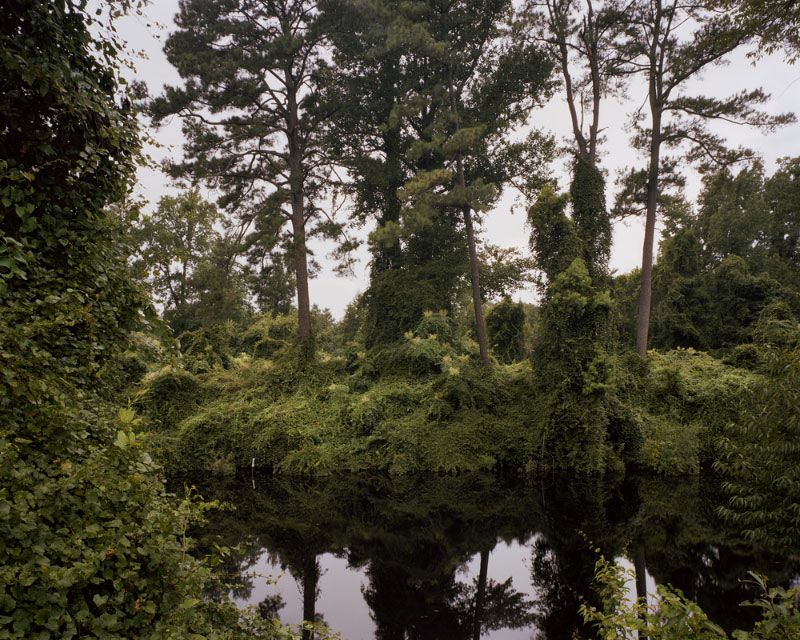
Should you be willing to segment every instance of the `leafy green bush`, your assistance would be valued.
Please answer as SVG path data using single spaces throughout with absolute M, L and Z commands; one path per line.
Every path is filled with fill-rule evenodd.
M 656 605 L 648 608 L 643 601 L 636 599 L 632 601 L 627 597 L 626 582 L 634 577 L 618 566 L 600 557 L 596 565 L 596 580 L 602 603 L 602 609 L 582 604 L 581 612 L 586 622 L 592 624 L 597 628 L 599 637 L 610 640 L 631 637 L 635 632 L 641 638 L 652 640 L 727 640 L 728 636 L 723 629 L 711 621 L 698 605 L 685 597 L 681 591 L 665 585 L 657 585 Z M 734 640 L 785 640 L 797 637 L 800 632 L 800 589 L 769 588 L 763 576 L 751 574 L 751 578 L 762 591 L 763 596 L 756 601 L 742 604 L 760 608 L 763 616 L 752 631 L 735 630 L 730 638 Z
M 168 497 L 142 442 L 134 413 L 110 405 L 114 366 L 134 376 L 142 363 L 119 355 L 134 342 L 133 330 L 147 329 L 144 319 L 153 314 L 127 271 L 124 229 L 105 208 L 125 195 L 138 147 L 135 113 L 114 101 L 121 90 L 116 66 L 120 46 L 108 24 L 133 2 L 97 2 L 89 9 L 82 2 L 15 2 L 0 22 L 0 233 L 0 535 L 0 638 L 57 638 L 158 639 L 189 638 L 229 639 L 275 635 L 264 627 L 247 637 L 234 606 L 205 601 L 202 589 L 210 574 L 188 554 L 187 522 L 197 514 L 197 506 Z
M 619 468 L 622 462 L 636 459 L 640 442 L 636 424 L 617 400 L 613 386 L 613 365 L 608 351 L 613 307 L 608 291 L 595 287 L 583 259 L 577 258 L 548 285 L 548 299 L 535 330 L 533 356 L 534 372 L 540 394 L 542 443 L 531 461 L 539 467 L 569 468 L 582 473 L 602 473 L 608 468 Z M 611 437 L 622 438 L 626 442 L 612 441 Z
M 196 378 L 202 388 L 191 397 L 200 402 L 185 417 L 157 435 L 161 460 L 173 470 L 214 469 L 225 463 L 249 467 L 254 457 L 258 466 L 289 474 L 322 474 L 345 470 L 380 469 L 395 473 L 484 469 L 500 464 L 520 464 L 528 433 L 525 407 L 531 395 L 528 364 L 487 369 L 480 365 L 476 344 L 459 333 L 448 315 L 429 313 L 401 343 L 367 352 L 354 352 L 349 363 L 343 358 L 321 355 L 315 363 L 299 368 L 291 356 L 270 360 L 245 356 L 233 359 L 228 369 L 217 369 Z
M 771 303 L 764 307 L 759 315 L 752 332 L 754 340 L 759 344 L 772 346 L 787 349 L 795 348 L 800 345 L 800 324 L 786 301 L 779 300 Z
M 522 303 L 514 303 L 507 298 L 491 308 L 487 314 L 486 319 L 487 331 L 492 350 L 496 358 L 502 362 L 509 363 L 521 360 L 526 356 L 525 335 L 526 315 Z
M 709 466 L 718 455 L 719 442 L 722 431 L 727 425 L 740 419 L 741 411 L 740 399 L 761 377 L 756 373 L 730 366 L 708 354 L 690 349 L 679 349 L 664 353 L 650 352 L 647 363 L 626 358 L 625 363 L 631 369 L 625 374 L 625 367 L 617 367 L 617 379 L 621 398 L 632 410 L 640 426 L 643 438 L 642 464 L 661 473 L 677 474 L 697 471 L 703 466 Z
M 233 354 L 231 343 L 236 333 L 236 325 L 230 321 L 225 323 L 206 326 L 190 331 L 182 333 L 178 338 L 186 367 L 197 374 L 209 371 L 215 368 L 228 368 Z
M 135 406 L 151 421 L 154 428 L 161 430 L 172 428 L 183 418 L 191 414 L 200 401 L 201 386 L 197 377 L 188 371 L 171 366 L 167 366 L 149 375 L 143 380 L 142 387 L 135 398 Z
M 779 548 L 796 549 L 800 542 L 800 434 L 800 351 L 774 351 L 769 356 L 769 375 L 757 382 L 749 393 L 742 398 L 744 410 L 743 419 L 727 426 L 720 439 L 720 455 L 715 467 L 725 480 L 725 487 L 730 495 L 730 504 L 722 511 L 722 515 L 741 528 L 746 536 Z
M 265 315 L 257 318 L 242 334 L 238 345 L 239 349 L 255 357 L 270 359 L 279 358 L 293 349 L 296 342 L 296 329 L 297 323 L 296 314 L 288 315 Z
M 700 469 L 700 459 L 699 455 L 700 443 L 699 433 L 702 427 L 696 422 L 683 423 L 674 421 L 664 414 L 650 417 L 644 428 L 644 439 L 642 447 L 642 464 L 646 467 L 664 475 L 676 475 L 698 473 Z

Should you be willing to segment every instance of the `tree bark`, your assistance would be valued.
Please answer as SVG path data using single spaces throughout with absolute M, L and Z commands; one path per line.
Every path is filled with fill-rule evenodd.
M 303 358 L 313 358 L 313 340 L 311 323 L 305 220 L 303 153 L 300 140 L 298 102 L 291 73 L 287 72 L 286 82 L 288 107 L 287 132 L 289 175 L 291 206 L 291 221 L 293 237 L 293 256 L 296 284 L 298 315 L 298 338 Z
M 637 354 L 645 360 L 647 354 L 648 340 L 652 298 L 652 277 L 655 229 L 659 192 L 659 178 L 661 135 L 661 119 L 662 115 L 660 101 L 651 96 L 652 126 L 646 200 L 646 214 L 641 273 L 641 285 L 637 321 L 636 344 Z
M 470 206 L 466 203 L 463 207 L 463 215 L 467 238 L 471 280 L 472 297 L 481 362 L 484 366 L 488 366 L 490 362 L 488 347 L 488 341 L 484 317 L 480 288 L 479 259 L 477 253 L 476 243 Z M 463 160 L 459 152 L 457 163 L 457 178 L 459 186 L 466 192 L 466 181 Z M 451 91 L 450 104 L 452 113 L 458 118 L 458 112 L 455 97 Z M 458 130 L 458 124 L 455 129 Z
M 487 367 L 490 363 L 488 349 L 488 341 L 483 311 L 480 287 L 479 263 L 470 207 L 465 205 L 463 213 L 467 237 L 469 256 L 472 294 L 474 311 L 481 363 Z M 460 169 L 460 175 L 461 186 L 464 187 L 463 169 Z

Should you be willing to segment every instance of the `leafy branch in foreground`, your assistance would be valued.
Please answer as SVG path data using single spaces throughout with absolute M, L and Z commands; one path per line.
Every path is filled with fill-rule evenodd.
M 583 604 L 580 611 L 585 621 L 594 625 L 603 640 L 622 640 L 630 637 L 633 632 L 638 633 L 638 637 L 653 640 L 751 640 L 785 640 L 800 635 L 800 588 L 769 587 L 765 577 L 750 572 L 750 579 L 762 592 L 761 597 L 752 602 L 744 602 L 741 606 L 758 607 L 762 612 L 762 618 L 755 625 L 752 631 L 735 630 L 729 637 L 722 628 L 711 621 L 698 605 L 685 597 L 681 591 L 665 585 L 657 585 L 656 603 L 650 608 L 640 599 L 629 599 L 626 585 L 634 576 L 601 556 L 596 563 L 596 582 L 603 609 Z

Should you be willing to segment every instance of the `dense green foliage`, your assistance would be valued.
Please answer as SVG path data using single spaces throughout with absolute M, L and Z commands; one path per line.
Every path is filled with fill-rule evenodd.
M 594 474 L 638 460 L 641 441 L 638 424 L 617 396 L 610 357 L 614 348 L 613 318 L 614 304 L 608 289 L 607 266 L 611 243 L 611 225 L 605 206 L 605 184 L 599 169 L 581 157 L 574 163 L 571 193 L 557 195 L 549 185 L 544 187 L 529 212 L 531 243 L 537 266 L 546 278 L 543 308 L 535 329 L 533 350 L 534 372 L 543 403 L 541 410 L 544 424 L 540 457 L 541 466 L 574 468 Z
M 752 397 L 746 399 L 747 409 L 744 419 L 728 427 L 720 444 L 722 452 L 717 468 L 726 480 L 726 486 L 732 498 L 723 513 L 741 527 L 749 538 L 768 542 L 777 548 L 794 549 L 799 543 L 800 513 L 797 508 L 800 501 L 800 448 L 797 443 L 797 433 L 800 428 L 800 357 L 796 351 L 791 353 L 772 353 L 768 361 L 768 367 L 772 374 L 768 382 L 762 381 L 754 387 Z
M 773 176 L 765 179 L 759 163 L 735 175 L 726 170 L 706 176 L 696 215 L 682 214 L 671 222 L 669 233 L 661 244 L 659 259 L 653 271 L 653 308 L 652 343 L 657 348 L 691 347 L 710 351 L 723 350 L 733 359 L 743 355 L 744 345 L 770 344 L 784 348 L 795 348 L 798 343 L 800 260 L 798 252 L 798 204 L 799 188 L 797 160 L 785 159 Z M 624 324 L 621 333 L 629 336 L 635 308 L 631 300 L 639 291 L 624 284 L 628 277 L 624 275 L 616 285 Z
M 175 197 L 167 196 L 161 198 L 154 212 L 133 223 L 131 243 L 135 252 L 132 258 L 132 267 L 137 275 L 148 283 L 154 300 L 163 307 L 162 315 L 176 335 L 231 320 L 242 323 L 250 309 L 246 298 L 248 279 L 235 260 L 236 247 L 214 228 L 222 222 L 222 215 L 214 205 L 202 199 L 197 189 L 182 193 Z M 278 296 L 271 301 L 278 308 L 286 294 L 278 288 Z M 266 288 L 263 284 L 258 290 L 259 298 L 265 298 Z
M 236 608 L 205 602 L 202 585 L 211 578 L 207 570 L 190 557 L 185 532 L 199 511 L 190 501 L 178 505 L 166 492 L 138 434 L 135 413 L 109 403 L 110 387 L 124 385 L 125 372 L 141 373 L 141 367 L 119 364 L 126 346 L 134 346 L 130 330 L 143 325 L 146 301 L 130 280 L 119 226 L 103 208 L 124 195 L 138 142 L 135 122 L 127 106 L 116 103 L 118 45 L 104 21 L 126 7 L 126 3 L 102 5 L 99 19 L 88 15 L 80 2 L 44 3 L 5 3 L 0 29 L 0 114 L 0 191 L 2 203 L 0 281 L 3 309 L 0 321 L 0 634 L 4 638 L 218 638 L 273 637 L 270 626 L 242 621 Z
M 293 336 L 279 333 L 286 324 L 281 318 L 258 320 L 232 348 L 241 349 L 228 365 L 195 375 L 168 367 L 145 378 L 136 404 L 148 419 L 168 468 L 187 469 L 217 468 L 225 462 L 248 467 L 254 457 L 257 465 L 285 473 L 326 474 L 339 470 L 382 469 L 398 474 L 414 471 L 450 471 L 493 468 L 499 465 L 522 466 L 529 441 L 524 415 L 525 398 L 531 396 L 526 366 L 494 367 L 489 374 L 480 371 L 475 344 L 447 315 L 429 313 L 401 343 L 372 351 L 352 350 L 332 354 L 321 352 L 314 368 L 298 370 L 293 364 Z M 177 390 L 190 389 L 184 396 Z
M 132 178 L 141 153 L 137 116 L 119 70 L 124 54 L 114 26 L 134 0 L 104 2 L 0 0 L 0 615 L 0 638 L 200 638 L 289 637 L 270 614 L 239 613 L 202 561 L 211 549 L 195 549 L 185 533 L 208 505 L 168 495 L 158 474 L 190 470 L 229 473 L 252 465 L 290 477 L 370 470 L 393 476 L 492 470 L 537 473 L 559 470 L 593 478 L 587 486 L 603 505 L 613 500 L 597 479 L 638 467 L 662 475 L 720 473 L 730 502 L 716 514 L 741 536 L 794 555 L 800 543 L 800 396 L 800 158 L 784 158 L 770 177 L 756 160 L 734 174 L 730 164 L 750 157 L 707 128 L 707 121 L 735 119 L 768 130 L 793 118 L 759 112 L 767 96 L 757 89 L 722 99 L 680 93 L 688 80 L 758 34 L 770 48 L 796 49 L 793 11 L 776 23 L 768 2 L 741 2 L 737 20 L 715 9 L 637 0 L 621 13 L 615 3 L 579 15 L 570 0 L 521 5 L 505 0 L 374 0 L 183 1 L 165 50 L 184 82 L 147 105 L 156 125 L 176 113 L 183 121 L 184 154 L 165 168 L 192 186 L 152 207 L 132 197 Z M 618 186 L 616 214 L 647 213 L 643 271 L 611 277 L 611 228 L 604 170 L 598 165 L 600 103 L 627 74 L 648 77 L 651 127 L 634 118 L 634 147 L 649 152 L 648 169 L 628 171 Z M 727 638 L 683 593 L 662 588 L 656 609 L 620 606 L 621 578 L 602 564 L 604 610 L 586 605 L 583 614 L 609 638 L 636 628 L 649 637 Z M 355 244 L 345 231 L 369 225 L 370 280 L 340 323 L 310 302 L 308 282 L 318 267 L 306 242 L 313 236 L 333 240 L 343 269 Z M 553 91 L 552 70 L 561 70 L 575 136 L 568 192 L 561 191 L 546 169 L 556 150 L 547 134 L 514 135 Z M 527 198 L 531 256 L 485 243 L 481 225 L 512 184 Z M 480 588 L 497 597 L 495 618 L 558 629 L 560 608 L 525 613 L 519 596 L 485 581 L 445 606 L 459 635 L 474 634 L 465 612 Z M 555 559 L 578 533 L 571 520 L 536 545 L 535 578 L 553 599 L 578 600 L 558 589 Z M 795 593 L 774 590 L 758 602 L 765 620 L 738 640 L 796 633 Z M 655 507 L 624 521 L 641 584 L 648 541 L 667 533 Z M 679 158 L 660 157 L 662 147 L 703 168 L 703 191 L 694 205 L 684 200 Z M 320 575 L 314 558 L 296 544 L 286 554 L 306 593 L 314 595 Z M 270 527 L 292 508 L 331 515 L 308 495 L 290 493 L 285 505 L 264 504 Z M 540 297 L 535 308 L 511 301 L 536 271 Z M 589 514 L 581 521 L 615 554 L 624 547 Z M 450 478 L 420 498 L 424 508 L 441 510 Z M 479 531 L 482 516 L 466 504 L 454 521 Z M 656 214 L 667 222 L 658 262 L 652 266 Z M 588 550 L 582 547 L 573 580 L 585 586 Z M 381 605 L 380 566 L 364 596 Z M 592 111 L 588 135 L 576 115 L 578 102 Z M 587 77 L 571 70 L 569 47 L 575 47 Z M 215 205 L 202 199 L 198 183 L 221 196 Z M 696 29 L 686 40 L 672 31 L 679 22 Z M 653 572 L 670 564 L 661 548 Z M 424 509 L 413 525 L 426 534 Z M 690 524 L 676 532 L 693 540 Z
M 736 640 L 781 640 L 795 637 L 800 631 L 800 611 L 797 604 L 798 590 L 794 588 L 786 590 L 780 587 L 769 587 L 762 576 L 752 575 L 751 579 L 761 590 L 761 595 L 757 600 L 743 604 L 759 608 L 763 615 L 752 631 L 734 630 L 730 636 L 717 624 L 713 623 L 697 604 L 687 599 L 680 590 L 662 585 L 657 586 L 657 604 L 649 609 L 643 600 L 627 601 L 626 577 L 621 568 L 601 558 L 597 565 L 597 577 L 603 605 L 602 610 L 586 605 L 582 606 L 582 612 L 586 620 L 596 626 L 600 637 L 609 640 L 627 636 L 633 632 L 653 640 L 723 640 L 729 638 Z
M 492 307 L 487 314 L 486 321 L 489 339 L 492 351 L 500 361 L 507 364 L 520 361 L 526 356 L 526 331 L 527 317 L 522 303 L 513 303 L 508 297 Z

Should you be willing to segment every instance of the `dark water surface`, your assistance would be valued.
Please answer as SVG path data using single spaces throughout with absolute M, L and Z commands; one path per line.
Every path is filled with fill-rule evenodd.
M 636 577 L 630 580 L 631 593 L 666 582 L 681 589 L 726 630 L 750 627 L 754 610 L 737 605 L 758 595 L 743 579 L 751 569 L 768 575 L 772 581 L 786 585 L 797 579 L 798 567 L 767 549 L 752 547 L 715 515 L 720 496 L 713 483 L 696 478 L 628 478 L 623 482 L 582 482 L 569 477 L 530 481 L 499 479 L 490 475 L 388 477 L 380 475 L 352 475 L 305 480 L 249 476 L 197 486 L 206 497 L 230 502 L 236 510 L 212 513 L 206 527 L 194 533 L 202 551 L 215 543 L 240 548 L 227 560 L 226 573 L 232 577 L 232 594 L 238 604 L 258 606 L 265 615 L 277 614 L 284 623 L 295 624 L 306 618 L 323 621 L 345 640 L 465 639 L 592 638 L 591 630 L 583 626 L 577 609 L 582 601 L 594 602 L 591 585 L 597 549 L 632 570 Z

